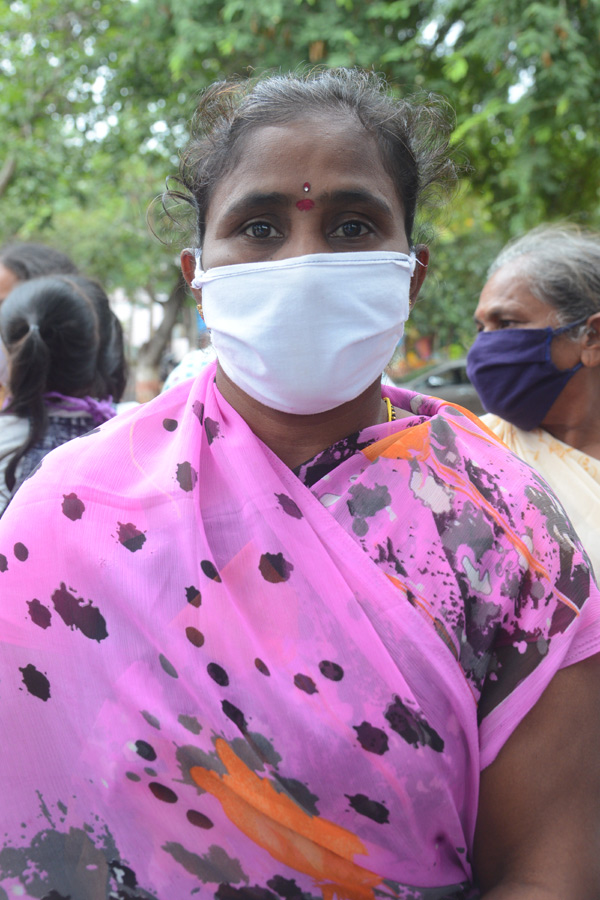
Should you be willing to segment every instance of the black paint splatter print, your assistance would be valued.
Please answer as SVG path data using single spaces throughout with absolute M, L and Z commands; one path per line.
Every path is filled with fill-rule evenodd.
M 145 534 L 138 529 L 133 523 L 127 523 L 123 524 L 118 522 L 118 541 L 132 553 L 140 550 L 143 546 L 146 540 Z

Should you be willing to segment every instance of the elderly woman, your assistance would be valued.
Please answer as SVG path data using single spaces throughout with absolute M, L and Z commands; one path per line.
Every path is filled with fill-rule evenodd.
M 561 500 L 592 561 L 597 578 L 600 574 L 600 235 L 563 224 L 539 227 L 506 246 L 492 264 L 475 315 L 479 334 L 468 356 L 468 372 L 489 414 L 482 419 L 510 448 L 542 474 Z
M 424 276 L 429 252 L 412 239 L 417 199 L 447 170 L 446 133 L 436 103 L 394 99 L 374 76 L 341 70 L 209 88 L 179 177 L 197 212 L 197 248 L 182 251 L 182 268 L 211 330 L 218 361 L 205 373 L 53 453 L 19 492 L 0 525 L 0 701 L 4 724 L 0 746 L 0 887 L 8 896 L 246 900 L 559 900 L 597 898 L 599 801 L 600 610 L 584 555 L 560 507 L 538 477 L 468 414 L 441 401 L 379 385 Z

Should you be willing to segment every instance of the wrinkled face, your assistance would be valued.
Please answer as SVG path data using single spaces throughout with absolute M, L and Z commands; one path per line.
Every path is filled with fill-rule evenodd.
M 558 313 L 552 305 L 544 303 L 532 294 L 525 276 L 520 271 L 518 259 L 496 270 L 484 287 L 475 314 L 475 320 L 478 331 L 487 331 L 508 328 L 555 328 L 560 326 Z
M 493 331 L 503 329 L 532 329 L 557 328 L 561 326 L 560 317 L 555 307 L 548 303 L 544 303 L 531 293 L 526 276 L 522 273 L 518 258 L 503 266 L 492 275 L 484 287 L 474 316 L 478 331 Z M 559 369 L 571 368 L 580 361 L 580 352 L 578 346 L 566 332 L 553 338 L 551 349 L 552 360 Z
M 250 132 L 244 141 L 238 165 L 216 185 L 208 210 L 202 263 L 203 268 L 292 257 L 315 253 L 383 250 L 409 252 L 409 245 L 404 226 L 404 212 L 393 182 L 384 168 L 376 142 L 353 117 L 343 115 L 328 117 L 315 115 L 284 125 L 260 127 Z

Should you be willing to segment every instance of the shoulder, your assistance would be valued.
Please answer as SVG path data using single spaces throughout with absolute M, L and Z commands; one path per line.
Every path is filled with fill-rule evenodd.
M 0 455 L 7 453 L 21 445 L 27 436 L 29 429 L 29 424 L 27 419 L 7 413 L 0 413 Z
M 494 414 L 486 414 L 481 417 L 481 422 L 495 434 L 512 451 L 522 455 L 522 448 L 528 445 L 535 444 L 538 440 L 539 430 L 537 429 L 531 432 L 526 432 Z
M 146 403 L 121 414 L 52 450 L 44 456 L 39 466 L 23 484 L 18 495 L 18 502 L 42 502 L 46 497 L 50 500 L 82 490 L 86 495 L 126 498 L 133 494 L 164 492 L 176 477 L 178 459 L 182 462 L 185 457 L 186 407 L 189 397 L 189 386 L 181 385 L 182 390 L 177 388 Z M 60 426 L 60 418 L 54 423 Z
M 29 424 L 27 419 L 1 412 L 0 417 L 0 515 L 10 499 L 10 493 L 6 485 L 5 478 L 6 469 L 14 453 L 26 441 L 29 431 Z
M 412 413 L 418 420 L 418 425 L 413 425 L 407 420 L 400 420 L 406 424 L 397 431 L 397 439 L 399 443 L 413 444 L 411 433 L 416 426 L 423 434 L 422 440 L 426 440 L 428 458 L 432 465 L 442 464 L 456 470 L 463 468 L 470 470 L 473 464 L 483 467 L 489 466 L 493 472 L 499 465 L 504 472 L 505 467 L 524 469 L 523 463 L 511 452 L 495 429 L 491 427 L 490 417 L 481 418 L 464 408 L 431 396 L 422 395 L 404 389 L 386 390 L 395 405 Z
M 541 476 L 525 461 L 513 452 L 476 416 L 466 410 L 433 398 L 412 395 L 408 398 L 410 407 L 420 416 L 420 423 L 411 427 L 410 420 L 402 420 L 396 433 L 370 446 L 365 454 L 372 460 L 378 456 L 406 460 L 412 472 L 419 470 L 419 490 L 415 498 L 426 507 L 432 504 L 428 492 L 433 488 L 444 493 L 447 510 L 443 531 L 451 530 L 453 543 L 459 522 L 464 522 L 464 536 L 472 532 L 472 516 L 482 517 L 490 529 L 490 547 L 499 543 L 526 562 L 525 569 L 530 569 L 534 556 L 543 570 L 566 549 L 579 546 L 579 541 L 558 500 Z

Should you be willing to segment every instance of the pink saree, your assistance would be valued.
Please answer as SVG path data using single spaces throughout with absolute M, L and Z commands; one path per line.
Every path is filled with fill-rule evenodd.
M 212 370 L 53 452 L 22 488 L 0 522 L 0 798 L 0 898 L 178 900 L 195 896 L 220 900 L 454 900 L 478 896 L 470 868 L 480 768 L 488 766 L 557 670 L 600 650 L 599 598 L 578 540 L 543 481 L 465 413 L 439 401 L 391 388 L 384 391 L 413 416 L 354 434 L 292 473 L 257 439 L 214 386 Z

